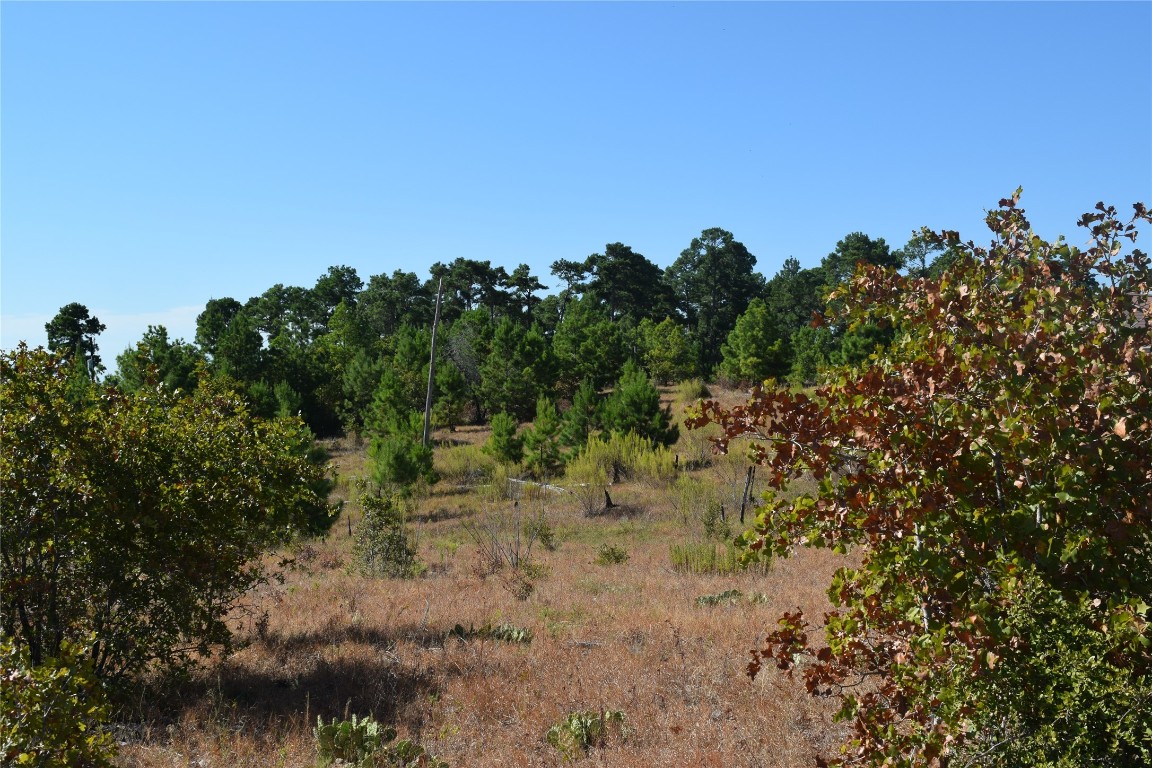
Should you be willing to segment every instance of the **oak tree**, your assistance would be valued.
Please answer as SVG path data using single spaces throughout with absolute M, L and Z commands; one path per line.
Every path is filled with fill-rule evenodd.
M 1151 217 L 1141 203 L 1128 223 L 1103 204 L 1080 220 L 1093 239 L 1086 249 L 1040 239 L 1018 208 L 1019 191 L 986 217 L 995 239 L 988 249 L 961 242 L 955 231 L 924 235 L 955 257 L 942 275 L 909 278 L 866 264 L 834 292 L 847 327 L 872 324 L 893 330 L 892 342 L 872 359 L 834 370 L 814 391 L 760 388 L 746 405 L 728 409 L 707 401 L 691 424 L 721 424 L 720 448 L 746 437 L 770 487 L 754 527 L 740 539 L 752 555 L 786 555 L 800 545 L 852 550 L 857 564 L 839 569 L 827 592 L 836 609 L 814 621 L 799 611 L 786 613 L 749 664 L 753 677 L 768 663 L 802 676 L 811 694 L 837 697 L 853 732 L 842 756 L 825 764 L 946 765 L 1141 765 L 1152 759 L 1152 626 L 1152 339 L 1147 316 L 1151 283 L 1148 256 L 1122 246 Z
M 226 618 L 247 590 L 267 578 L 261 555 L 303 531 L 319 532 L 332 522 L 329 509 L 318 489 L 326 489 L 322 467 L 309 459 L 312 436 L 298 420 L 267 421 L 253 417 L 243 400 L 210 378 L 186 396 L 167 387 L 146 386 L 131 394 L 92 384 L 82 400 L 69 399 L 69 366 L 56 355 L 22 346 L 0 358 L 0 399 L 6 404 L 0 416 L 0 517 L 4 534 L 0 541 L 0 633 L 26 649 L 33 666 L 59 656 L 67 642 L 88 647 L 92 666 L 100 676 L 113 677 L 140 672 L 151 663 L 180 664 L 231 642 Z

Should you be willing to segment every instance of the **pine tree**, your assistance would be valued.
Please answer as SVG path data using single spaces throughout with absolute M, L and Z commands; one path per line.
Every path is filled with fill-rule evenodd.
M 574 394 L 570 408 L 564 414 L 560 437 L 561 444 L 578 451 L 586 444 L 589 434 L 600 427 L 601 422 L 600 417 L 601 399 L 590 379 L 585 379 Z
M 737 320 L 735 326 L 722 347 L 723 358 L 719 370 L 721 376 L 732 382 L 740 384 L 758 384 L 769 378 L 781 378 L 787 374 L 790 364 L 787 340 L 782 334 L 777 322 L 763 300 L 758 298 L 752 300 L 747 309 Z
M 516 434 L 518 423 L 514 417 L 505 413 L 496 413 L 491 420 L 491 435 L 483 450 L 502 462 L 509 464 L 517 464 L 523 459 L 523 446 L 522 439 Z
M 612 395 L 605 401 L 602 413 L 603 427 L 608 431 L 623 435 L 633 432 L 656 443 L 670 445 L 678 438 L 678 428 L 671 424 L 671 408 L 660 408 L 660 393 L 641 368 L 629 360 Z
M 373 394 L 373 399 L 364 418 L 364 430 L 368 435 L 379 436 L 395 433 L 399 427 L 405 424 L 412 409 L 403 382 L 390 366 L 384 370 Z
M 527 330 L 505 317 L 497 327 L 492 343 L 491 350 L 480 369 L 481 382 L 480 391 L 485 410 L 490 413 L 506 413 L 524 421 L 531 416 L 533 406 L 540 395 L 548 392 L 555 380 L 554 359 L 549 344 L 535 327 Z
M 537 400 L 536 418 L 532 426 L 524 432 L 523 440 L 525 465 L 534 477 L 540 479 L 552 476 L 560 465 L 560 435 L 562 422 L 555 405 L 549 398 L 542 396 Z
M 689 335 L 685 328 L 669 317 L 658 323 L 647 318 L 640 323 L 637 332 L 642 350 L 644 366 L 651 377 L 663 384 L 668 384 L 688 378 L 695 372 L 695 355 Z
M 411 411 L 406 418 L 396 417 L 390 424 L 387 432 L 373 438 L 369 451 L 374 480 L 383 488 L 389 488 L 402 495 L 408 495 L 414 486 L 422 482 L 430 484 L 439 480 L 433 468 L 433 452 L 430 446 L 423 446 L 421 438 L 423 422 L 421 413 Z

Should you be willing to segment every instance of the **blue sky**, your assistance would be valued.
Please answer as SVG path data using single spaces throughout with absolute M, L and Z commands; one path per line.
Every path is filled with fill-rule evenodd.
M 403 268 L 425 278 L 430 264 L 464 256 L 511 268 L 526 262 L 549 287 L 554 259 L 581 259 L 618 240 L 665 267 L 706 227 L 727 228 L 758 257 L 758 270 L 770 278 L 789 255 L 812 267 L 846 234 L 860 230 L 898 247 L 920 226 L 955 229 L 984 243 L 983 212 L 1017 187 L 1039 233 L 1084 241 L 1074 221 L 1100 199 L 1122 207 L 1152 199 L 1152 3 L 805 2 L 707 3 L 190 2 L 62 3 L 4 1 L 0 10 L 0 348 L 47 342 L 42 325 L 68 302 L 82 302 L 108 326 L 98 341 L 107 366 L 153 323 L 191 341 L 197 314 L 211 297 L 244 300 L 278 284 L 309 286 L 332 265 L 352 265 L 362 278 Z

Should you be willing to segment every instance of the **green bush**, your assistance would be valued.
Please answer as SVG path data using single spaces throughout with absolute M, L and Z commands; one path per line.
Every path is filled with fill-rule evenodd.
M 567 464 L 565 475 L 565 482 L 567 489 L 578 501 L 582 510 L 586 516 L 592 516 L 602 511 L 605 505 L 604 493 L 608 482 L 609 476 L 602 464 L 596 457 L 583 452 Z M 589 445 L 593 442 L 594 438 L 590 438 Z
M 546 551 L 555 551 L 560 547 L 554 530 L 542 510 L 537 516 L 528 520 L 524 525 L 524 531 L 527 538 L 537 540 Z
M 554 402 L 546 396 L 542 396 L 538 399 L 535 422 L 523 434 L 523 458 L 525 466 L 532 476 L 538 479 L 545 479 L 553 476 L 561 464 L 561 449 L 560 436 L 562 423 Z
M 613 392 L 604 402 L 601 411 L 601 418 L 604 430 L 622 435 L 634 432 L 660 444 L 669 445 L 675 443 L 679 434 L 679 429 L 672 421 L 670 408 L 661 407 L 659 392 L 646 375 L 634 362 L 628 361 Z
M 662 486 L 672 482 L 677 478 L 678 470 L 676 456 L 670 448 L 663 446 L 653 446 L 650 450 L 644 451 L 635 456 L 631 470 L 633 480 L 652 486 Z
M 608 433 L 590 436 L 579 455 L 569 462 L 569 466 L 583 462 L 594 464 L 602 469 L 605 475 L 615 483 L 625 479 L 668 481 L 676 477 L 675 457 L 670 449 L 634 432 L 622 433 Z
M 719 504 L 715 488 L 696 477 L 684 473 L 677 478 L 672 488 L 673 494 L 672 503 L 680 522 L 686 529 L 695 530 L 696 525 L 704 520 L 708 509 L 715 505 L 717 509 Z
M 437 482 L 438 478 L 433 468 L 433 452 L 431 447 L 423 445 L 418 437 L 414 437 L 407 434 L 394 434 L 373 439 L 369 449 L 369 454 L 374 480 L 383 488 L 389 488 L 405 494 L 410 493 L 412 488 L 422 483 L 431 484 Z
M 86 642 L 94 632 L 101 651 L 93 659 L 94 672 L 104 679 L 131 676 L 155 665 L 174 667 L 193 663 L 203 654 L 228 647 L 232 638 L 227 618 L 247 592 L 269 578 L 262 556 L 298 535 L 330 524 L 323 468 L 307 456 L 311 433 L 298 419 L 255 419 L 245 401 L 219 380 L 205 380 L 186 397 L 163 387 L 146 387 L 130 395 L 92 383 L 78 392 L 68 365 L 50 354 L 24 346 L 0 356 L 0 502 L 0 602 L 1 632 L 27 648 L 34 667 L 60 654 L 63 641 Z
M 622 564 L 628 561 L 629 555 L 627 551 L 622 547 L 606 543 L 602 544 L 595 559 L 596 564 L 603 565 L 611 565 Z
M 677 402 L 684 404 L 693 404 L 702 399 L 711 397 L 711 392 L 703 381 L 697 377 L 680 382 L 676 388 L 676 396 Z
M 24 765 L 41 767 L 74 766 L 81 768 L 101 768 L 112 765 L 111 760 L 116 751 L 114 742 L 103 728 L 109 714 L 102 690 L 81 648 L 67 642 L 62 645 L 60 658 L 47 658 L 38 666 L 32 667 L 26 648 L 16 646 L 9 637 L 0 642 L 0 713 L 0 761 L 4 765 Z
M 724 541 L 732 537 L 732 527 L 724 517 L 723 510 L 720 502 L 713 499 L 708 504 L 701 516 L 701 521 L 705 537 L 717 541 Z
M 357 571 L 367 576 L 394 578 L 412 578 L 422 570 L 406 522 L 403 502 L 395 497 L 384 498 L 366 495 L 360 499 L 364 515 L 358 527 L 352 554 Z

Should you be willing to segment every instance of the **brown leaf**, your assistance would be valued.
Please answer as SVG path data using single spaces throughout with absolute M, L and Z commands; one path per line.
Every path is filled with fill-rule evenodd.
M 1122 417 L 1117 422 L 1113 430 L 1116 435 L 1122 438 L 1126 437 L 1127 432 L 1126 423 L 1126 417 Z

